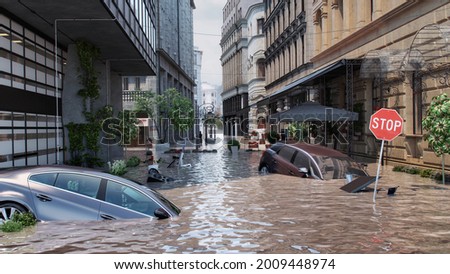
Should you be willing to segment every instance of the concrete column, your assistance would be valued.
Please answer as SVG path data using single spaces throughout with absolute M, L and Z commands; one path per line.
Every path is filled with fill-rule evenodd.
M 331 27 L 332 39 L 331 44 L 335 44 L 337 43 L 341 40 L 343 28 L 343 22 L 342 15 L 340 11 L 340 8 L 338 3 L 334 1 L 331 7 Z
M 347 37 L 351 32 L 351 28 L 353 28 L 354 27 L 351 19 L 354 18 L 353 9 L 353 2 L 355 1 L 347 0 L 343 0 L 343 38 Z
M 361 28 L 370 23 L 371 19 L 371 0 L 360 0 L 358 1 L 357 2 L 357 6 L 356 13 L 357 19 L 356 26 L 357 28 Z
M 331 35 L 330 31 L 331 27 L 332 26 L 329 26 L 328 12 L 326 11 L 325 7 L 322 7 L 323 10 L 322 11 L 320 20 L 321 20 L 322 41 L 322 51 L 328 48 Z
M 315 55 L 319 54 L 321 50 L 322 42 L 322 36 L 321 32 L 322 32 L 320 19 L 321 20 L 320 16 L 317 12 L 315 15 L 314 13 L 314 18 L 313 22 L 314 28 L 314 51 Z
M 62 124 L 63 128 L 71 122 L 76 123 L 84 123 L 85 120 L 82 114 L 83 110 L 83 105 L 82 98 L 77 95 L 82 86 L 79 82 L 78 76 L 79 60 L 76 46 L 77 45 L 73 44 L 68 46 L 67 53 L 67 64 L 65 68 L 65 75 L 63 79 L 63 86 L 64 88 L 61 95 L 62 104 L 61 108 L 62 112 Z M 62 145 L 67 148 L 70 148 L 70 145 L 68 135 L 68 130 L 64 130 L 63 144 Z M 69 149 L 68 149 L 63 152 L 65 153 L 64 158 L 67 162 L 71 159 Z
M 374 7 L 372 20 L 376 20 L 378 18 L 382 16 L 383 12 L 383 2 L 387 2 L 384 0 L 373 0 L 373 7 Z

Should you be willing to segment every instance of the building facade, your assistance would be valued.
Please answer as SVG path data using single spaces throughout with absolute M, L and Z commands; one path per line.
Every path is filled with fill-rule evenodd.
M 247 71 L 249 42 L 252 36 L 249 34 L 250 26 L 253 22 L 249 22 L 246 17 L 254 4 L 259 4 L 263 1 L 250 1 L 228 0 L 223 10 L 223 15 L 222 36 L 220 44 L 222 49 L 221 61 L 222 65 L 222 73 L 223 91 L 221 95 L 223 100 L 224 135 L 240 135 L 248 131 L 249 119 L 249 75 Z M 239 123 L 238 132 L 234 132 L 235 128 L 234 123 Z
M 85 124 L 83 100 L 77 93 L 82 87 L 78 79 L 80 64 L 76 46 L 77 41 L 87 41 L 98 49 L 99 54 L 94 64 L 98 77 L 99 97 L 86 108 L 90 111 L 109 105 L 117 112 L 122 109 L 121 75 L 156 75 L 156 1 L 152 0 L 126 1 L 122 0 L 114 1 L 110 0 L 96 1 L 83 0 L 74 5 L 72 1 L 24 1 L 3 1 L 0 10 L 0 56 L 1 60 L 0 77 L 0 124 L 0 167 L 5 167 L 70 162 L 72 155 L 66 126 L 72 123 Z M 112 143 L 103 143 L 98 142 L 99 150 L 95 155 L 105 162 L 122 157 L 123 151 L 119 145 Z
M 244 19 L 247 21 L 248 45 L 246 65 L 245 72 L 248 76 L 248 102 L 249 100 L 248 128 L 245 133 L 250 133 L 254 131 L 259 132 L 259 134 L 263 134 L 265 130 L 265 124 L 264 120 L 258 120 L 258 115 L 259 111 L 256 103 L 267 95 L 265 87 L 265 75 L 266 71 L 265 64 L 265 48 L 266 50 L 265 36 L 263 30 L 265 18 L 264 2 L 260 2 L 249 7 Z
M 124 107 L 123 108 L 133 110 L 136 99 L 145 91 L 151 91 L 161 95 L 168 89 L 175 88 L 195 105 L 197 89 L 196 82 L 196 60 L 193 42 L 193 9 L 195 9 L 195 5 L 193 1 L 185 1 L 174 0 L 170 1 L 159 1 L 157 4 L 158 15 L 157 28 L 158 33 L 156 63 L 158 68 L 155 76 L 127 76 L 122 78 Z M 148 136 L 157 142 L 164 142 L 175 141 L 173 133 L 170 129 L 170 123 L 164 118 L 161 124 L 155 125 L 153 120 L 143 117 L 139 117 L 140 122 L 139 127 L 139 135 L 137 139 L 132 141 L 132 145 L 144 145 Z M 161 113 L 163 119 L 165 114 Z M 156 130 L 155 126 L 161 129 Z
M 165 1 L 159 1 L 159 44 L 157 52 L 158 56 L 158 66 L 157 85 L 154 90 L 161 95 L 166 89 L 175 88 L 185 97 L 192 101 L 193 106 L 195 106 L 194 98 L 195 86 L 194 52 L 193 19 L 193 11 L 195 8 L 195 4 L 193 0 L 188 1 L 176 0 L 169 0 Z M 177 141 L 177 134 L 170 130 L 171 126 L 167 122 L 161 126 L 161 142 L 172 142 Z M 189 138 L 193 138 L 194 133 L 192 129 L 189 134 Z
M 369 0 L 358 1 L 346 0 L 334 0 L 320 1 L 265 1 L 266 20 L 264 27 L 267 41 L 266 60 L 266 87 L 268 95 L 257 103 L 259 108 L 266 108 L 267 119 L 272 114 L 284 111 L 308 101 L 314 101 L 327 106 L 347 109 L 359 113 L 359 120 L 347 123 L 340 128 L 344 140 L 337 142 L 325 136 L 323 144 L 342 150 L 357 158 L 375 160 L 380 147 L 380 141 L 376 140 L 368 128 L 371 115 L 380 108 L 396 109 L 405 120 L 403 134 L 388 144 L 384 155 L 385 160 L 392 163 L 412 164 L 433 167 L 437 167 L 441 161 L 429 148 L 423 138 L 425 133 L 422 129 L 421 122 L 433 97 L 442 93 L 450 94 L 446 69 L 448 65 L 448 54 L 443 49 L 448 47 L 447 35 L 450 23 L 448 16 L 450 9 L 449 1 L 413 1 L 401 0 L 391 1 Z M 285 125 L 278 123 L 273 127 L 279 130 Z M 447 155 L 446 162 L 450 161 Z

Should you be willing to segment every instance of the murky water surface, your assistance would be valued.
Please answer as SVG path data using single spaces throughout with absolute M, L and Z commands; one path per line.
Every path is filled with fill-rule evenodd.
M 185 163 L 191 163 L 191 168 L 169 168 L 159 165 L 162 173 L 177 179 L 170 183 L 153 185 L 183 209 L 181 216 L 170 220 L 142 220 L 79 222 L 54 222 L 40 223 L 19 233 L 0 233 L 0 253 L 303 253 L 450 253 L 450 188 L 419 176 L 392 172 L 390 166 L 383 169 L 379 187 L 383 188 L 377 195 L 376 204 L 372 203 L 373 192 L 350 194 L 339 189 L 345 180 L 319 181 L 273 174 L 262 176 L 257 174 L 257 166 L 261 152 L 245 152 L 241 150 L 237 157 L 226 152 L 194 154 L 185 154 Z M 391 186 L 399 186 L 395 196 L 388 196 L 385 189 Z M 369 165 L 369 172 L 375 175 L 376 165 Z M 170 158 L 171 154 L 160 156 Z

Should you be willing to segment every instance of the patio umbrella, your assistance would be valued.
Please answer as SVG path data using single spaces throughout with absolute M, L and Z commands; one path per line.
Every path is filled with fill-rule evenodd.
M 335 108 L 322 105 L 316 102 L 306 102 L 298 106 L 292 107 L 291 109 L 281 112 L 270 115 L 270 119 L 276 119 L 281 120 L 302 122 L 323 121 L 354 121 L 358 120 L 358 113 L 353 112 L 343 109 Z

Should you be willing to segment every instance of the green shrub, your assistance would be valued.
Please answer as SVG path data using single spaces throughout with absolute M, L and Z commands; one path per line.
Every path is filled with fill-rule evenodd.
M 123 160 L 115 160 L 112 165 L 109 162 L 110 166 L 110 173 L 114 175 L 120 176 L 124 175 L 127 171 L 127 166 L 125 161 Z
M 405 171 L 406 173 L 411 174 L 420 174 L 421 172 L 422 171 L 418 168 L 414 167 L 409 167 L 411 168 L 406 168 Z
M 26 212 L 27 213 L 22 213 L 14 214 L 11 220 L 6 222 L 2 225 L 0 226 L 0 230 L 4 232 L 17 232 L 21 231 L 24 227 L 32 226 L 36 224 L 37 220 L 36 219 L 32 213 Z
M 127 167 L 134 167 L 139 166 L 139 165 L 141 162 L 141 160 L 136 156 L 132 156 L 132 157 L 128 159 L 126 163 Z
M 403 166 L 394 166 L 393 169 L 394 172 L 404 172 L 405 171 L 405 167 Z
M 231 146 L 237 146 L 239 151 L 240 147 L 240 142 L 238 140 L 232 139 L 228 141 L 227 144 L 228 150 L 232 151 L 231 150 Z
M 431 169 L 423 169 L 422 171 L 421 169 L 420 175 L 421 177 L 430 178 L 432 176 L 433 172 Z
M 21 223 L 12 221 L 7 221 L 2 225 L 0 226 L 1 230 L 1 231 L 6 232 L 18 232 L 22 230 L 23 229 L 23 225 Z
M 32 213 L 28 212 L 24 212 L 26 213 L 14 214 L 12 220 L 14 222 L 22 223 L 21 224 L 25 227 L 32 226 L 36 224 L 37 221 L 35 217 Z

